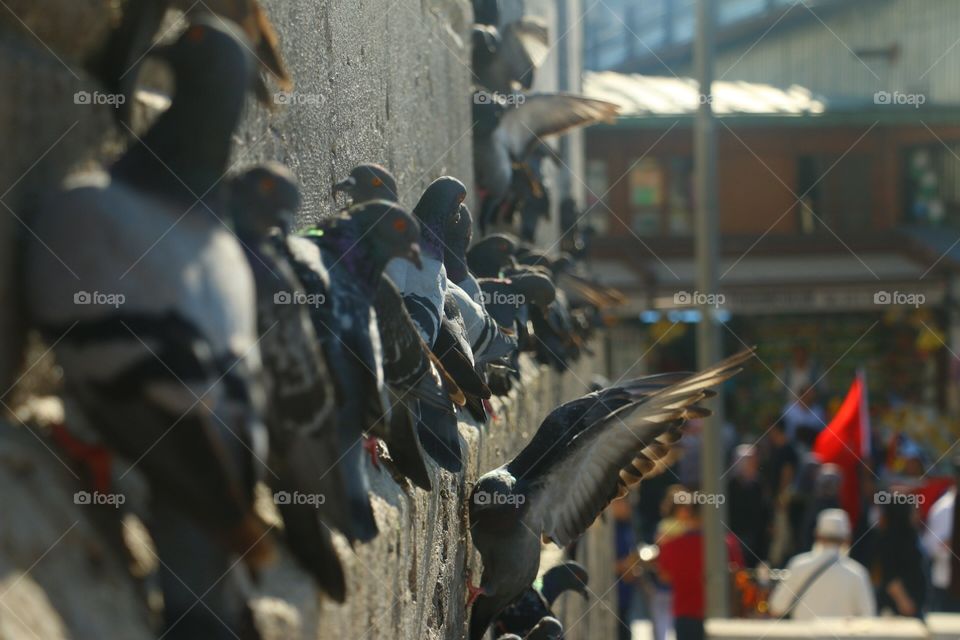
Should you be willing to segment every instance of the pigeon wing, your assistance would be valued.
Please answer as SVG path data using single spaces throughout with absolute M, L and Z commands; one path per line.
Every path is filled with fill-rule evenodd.
M 673 445 L 681 435 L 680 428 L 687 419 L 710 414 L 697 403 L 710 396 L 710 389 L 736 374 L 741 364 L 753 355 L 748 349 L 701 372 L 678 380 L 676 375 L 639 379 L 563 405 L 549 415 L 530 444 L 507 467 L 523 486 L 529 507 L 524 518 L 529 526 L 562 546 L 577 539 L 612 500 L 625 493 L 628 488 L 657 470 L 655 461 L 673 455 Z
M 523 103 L 504 112 L 495 134 L 508 149 L 513 158 L 522 159 L 539 141 L 542 137 L 562 133 L 575 128 L 601 122 L 611 122 L 615 120 L 620 107 L 612 103 L 572 94 L 560 93 L 539 93 L 526 96 Z

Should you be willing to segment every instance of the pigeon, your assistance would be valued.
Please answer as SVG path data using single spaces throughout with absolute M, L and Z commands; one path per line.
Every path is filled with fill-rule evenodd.
M 543 618 L 554 617 L 551 608 L 559 595 L 568 590 L 576 591 L 585 599 L 589 598 L 587 587 L 588 575 L 585 568 L 577 562 L 568 561 L 553 567 L 544 573 L 540 590 L 531 586 L 512 604 L 503 610 L 497 618 L 494 627 L 499 633 L 515 633 L 519 635 L 525 635 L 531 632 Z
M 402 293 L 406 306 L 426 344 L 432 348 L 439 332 L 445 293 L 447 286 L 447 277 L 443 261 L 444 232 L 448 217 L 459 215 L 466 192 L 463 183 L 453 177 L 445 176 L 433 181 L 424 192 L 414 209 L 413 213 L 420 222 L 423 269 L 417 270 L 405 261 L 394 260 L 387 266 L 386 273 Z
M 474 24 L 472 34 L 472 72 L 479 85 L 496 93 L 510 93 L 519 89 L 531 89 L 535 71 L 543 62 L 549 53 L 549 34 L 546 24 L 539 18 L 525 17 L 508 24 L 500 30 L 496 26 L 478 23 Z
M 287 235 L 300 201 L 299 185 L 290 170 L 278 163 L 269 163 L 251 168 L 230 182 L 230 198 L 235 230 L 245 249 L 257 288 L 257 312 L 268 400 L 266 422 L 270 438 L 270 466 L 275 475 L 267 478 L 275 492 L 275 502 L 283 519 L 285 536 L 295 557 L 332 599 L 343 603 L 346 595 L 345 574 L 332 543 L 329 528 L 321 519 L 338 507 L 339 499 L 347 491 L 336 483 L 343 476 L 335 470 L 340 448 L 337 441 L 335 391 L 332 377 L 306 306 L 323 303 L 324 299 L 306 293 L 290 261 Z
M 374 302 L 381 339 L 384 345 L 384 369 L 386 381 L 394 392 L 396 420 L 408 420 L 417 428 L 409 439 L 398 443 L 402 448 L 391 446 L 390 453 L 402 473 L 418 486 L 426 490 L 433 488 L 429 474 L 423 464 L 421 450 L 425 450 L 442 468 L 457 474 L 462 469 L 462 455 L 454 402 L 462 406 L 466 401 L 463 393 L 423 341 L 405 307 L 401 295 L 394 284 L 384 275 L 379 285 Z M 430 420 L 424 420 L 421 405 L 429 405 L 427 412 Z M 400 430 L 399 426 L 391 425 L 392 430 Z
M 341 192 L 347 195 L 353 204 L 360 204 L 374 200 L 398 201 L 398 191 L 395 178 L 387 169 L 379 165 L 371 163 L 364 163 L 353 168 L 347 178 L 335 184 L 332 190 L 334 195 Z
M 479 278 L 495 278 L 500 277 L 504 269 L 517 264 L 514 255 L 518 248 L 518 240 L 509 234 L 499 233 L 493 233 L 485 236 L 470 247 L 466 254 L 467 262 L 470 270 Z
M 374 306 L 377 313 L 378 327 L 384 344 L 389 346 L 384 350 L 384 368 L 387 384 L 399 391 L 396 399 L 402 410 L 397 412 L 397 419 L 411 420 L 416 425 L 421 438 L 411 438 L 406 449 L 394 449 L 390 453 L 404 474 L 425 491 L 431 489 L 431 482 L 419 452 L 421 447 L 443 468 L 454 473 L 462 471 L 462 454 L 460 446 L 457 418 L 450 401 L 462 407 L 466 400 L 457 383 L 427 346 L 405 305 L 403 298 L 393 281 L 384 273 L 377 289 Z M 380 199 L 396 203 L 397 187 L 395 177 L 381 165 L 368 163 L 353 167 L 349 176 L 334 186 L 334 193 L 344 191 L 355 205 Z M 439 395 L 445 390 L 448 397 L 446 401 Z M 421 401 L 431 406 L 421 407 Z
M 391 402 L 384 378 L 382 348 L 373 301 L 386 264 L 395 257 L 405 259 L 417 266 L 421 264 L 418 223 L 409 213 L 395 204 L 384 201 L 374 201 L 353 207 L 344 214 L 323 221 L 309 232 L 309 238 L 317 244 L 330 276 L 330 298 L 320 322 L 325 326 L 325 347 L 328 351 L 328 361 L 336 363 L 338 392 L 340 402 L 338 423 L 342 442 L 359 442 L 364 436 L 375 435 L 400 448 L 414 438 L 415 423 L 394 421 Z M 368 523 L 362 542 L 376 532 L 365 486 L 356 487 L 357 520 Z M 360 452 L 355 445 L 350 445 L 343 462 L 357 468 Z M 377 466 L 377 442 L 369 438 L 364 444 Z M 406 429 L 403 433 L 394 432 L 391 427 Z
M 443 260 L 449 281 L 455 283 L 467 293 L 473 299 L 479 301 L 481 292 L 475 276 L 471 273 L 467 262 L 466 253 L 473 236 L 473 221 L 471 213 L 467 207 L 463 207 L 460 211 L 460 216 L 450 217 L 445 232 L 444 254 Z
M 139 0 L 125 3 L 120 23 L 109 37 L 102 51 L 89 65 L 108 90 L 122 93 L 126 98 L 118 111 L 118 118 L 122 122 L 127 121 L 133 100 L 137 71 L 141 63 L 149 54 L 168 8 L 174 8 L 184 12 L 190 21 L 199 16 L 208 21 L 224 25 L 224 18 L 234 23 L 246 34 L 248 50 L 263 69 L 275 78 L 281 90 L 292 91 L 293 83 L 283 61 L 276 32 L 258 0 L 206 0 L 202 2 L 191 0 Z M 260 103 L 271 107 L 275 102 L 262 78 L 258 74 L 254 79 L 254 91 Z
M 503 205 L 512 181 L 513 163 L 524 162 L 545 136 L 557 134 L 598 122 L 612 122 L 620 109 L 616 104 L 572 94 L 558 93 L 539 93 L 526 96 L 522 103 L 509 107 L 494 101 L 474 100 L 474 160 L 475 180 L 481 200 L 481 208 L 479 218 L 480 230 L 485 231 L 498 217 L 498 209 Z
M 32 232 L 38 240 L 25 247 L 27 306 L 33 323 L 50 342 L 65 375 L 65 393 L 79 409 L 76 427 L 95 431 L 104 443 L 147 475 L 155 507 L 150 525 L 160 559 L 168 637 L 232 637 L 241 624 L 242 603 L 230 588 L 231 554 L 239 554 L 252 569 L 262 566 L 272 557 L 272 539 L 253 507 L 253 492 L 267 454 L 253 278 L 241 247 L 220 217 L 225 215 L 220 180 L 226 169 L 234 133 L 255 71 L 242 34 L 229 25 L 198 18 L 175 43 L 152 52 L 171 68 L 177 87 L 169 109 L 160 115 L 150 130 L 116 161 L 108 174 L 100 171 L 73 176 L 39 207 Z
M 524 637 L 524 640 L 562 640 L 563 636 L 563 628 L 561 623 L 554 617 L 547 616 L 540 620 L 538 624 Z
M 735 374 L 754 351 L 743 351 L 699 373 L 658 375 L 635 379 L 560 405 L 544 419 L 530 443 L 510 462 L 481 476 L 474 487 L 469 502 L 470 533 L 484 565 L 479 588 L 471 587 L 470 640 L 480 640 L 495 617 L 528 589 L 538 573 L 542 537 L 564 547 L 577 539 L 613 499 L 622 496 L 645 476 L 661 471 L 665 463 L 673 459 L 685 420 L 710 414 L 699 403 L 713 393 L 709 390 Z
M 448 292 L 444 297 L 443 313 L 437 338 L 433 351 L 446 369 L 458 382 L 466 398 L 465 408 L 476 420 L 482 423 L 486 421 L 487 417 L 483 402 L 491 397 L 491 392 L 474 358 L 464 322 L 459 306 L 452 293 Z
M 459 309 L 474 358 L 475 364 L 482 365 L 510 355 L 517 349 L 516 339 L 511 336 L 488 314 L 483 305 L 481 295 L 477 300 L 473 298 L 457 285 L 451 282 L 448 285 L 448 293 Z
M 491 25 L 497 26 L 500 20 L 500 0 L 473 0 L 474 18 L 475 23 Z

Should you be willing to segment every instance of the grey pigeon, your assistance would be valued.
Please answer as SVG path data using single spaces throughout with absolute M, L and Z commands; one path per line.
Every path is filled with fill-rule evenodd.
M 589 597 L 587 588 L 588 574 L 583 566 L 573 561 L 567 561 L 550 568 L 543 574 L 541 588 L 529 587 L 517 600 L 502 611 L 494 623 L 494 628 L 499 632 L 507 632 L 525 635 L 531 632 L 541 620 L 547 617 L 554 617 L 551 607 L 561 593 L 570 590 L 580 593 L 585 599 Z
M 170 107 L 114 165 L 109 175 L 99 172 L 75 177 L 40 207 L 33 231 L 38 240 L 27 245 L 25 259 L 28 307 L 34 323 L 50 341 L 65 373 L 65 392 L 84 414 L 76 417 L 148 477 L 156 507 L 150 525 L 161 564 L 167 638 L 233 638 L 242 625 L 243 603 L 230 586 L 231 553 L 240 554 L 251 567 L 263 564 L 271 554 L 269 531 L 253 510 L 253 491 L 266 455 L 266 433 L 260 418 L 263 410 L 253 279 L 240 244 L 220 219 L 225 215 L 219 183 L 230 155 L 231 139 L 254 75 L 244 36 L 222 21 L 197 20 L 175 43 L 152 52 L 171 68 L 177 88 Z
M 699 403 L 711 394 L 710 389 L 734 375 L 753 352 L 749 349 L 696 374 L 669 374 L 636 379 L 563 404 L 548 415 L 529 444 L 510 462 L 481 476 L 471 494 L 469 506 L 472 540 L 484 562 L 480 588 L 474 591 L 470 625 L 470 640 L 480 640 L 495 616 L 525 592 L 537 577 L 542 538 L 563 546 L 575 542 L 612 500 L 623 495 L 644 477 L 662 468 L 675 454 L 674 446 L 687 419 L 709 414 Z
M 474 159 L 475 181 L 481 200 L 479 219 L 480 229 L 484 231 L 498 216 L 498 209 L 502 207 L 511 185 L 514 162 L 524 162 L 545 136 L 559 134 L 578 127 L 615 119 L 619 107 L 611 103 L 576 95 L 557 93 L 541 93 L 527 96 L 521 104 L 509 107 L 495 102 L 474 100 Z
M 345 179 L 335 184 L 333 188 L 333 194 L 342 193 L 348 196 L 353 204 L 360 204 L 374 200 L 386 200 L 392 202 L 398 202 L 398 191 L 395 178 L 388 170 L 380 165 L 371 163 L 364 163 L 353 168 Z
M 458 214 L 467 192 L 462 182 L 446 175 L 433 181 L 424 191 L 413 212 L 420 222 L 423 269 L 418 270 L 405 261 L 395 260 L 388 265 L 386 272 L 402 293 L 408 309 L 421 334 L 428 346 L 433 347 L 439 331 L 445 292 L 447 287 L 447 277 L 443 262 L 444 238 L 447 219 Z
M 275 502 L 283 519 L 285 536 L 295 557 L 331 598 L 342 603 L 346 594 L 345 574 L 330 537 L 330 528 L 322 519 L 339 506 L 340 497 L 347 492 L 337 482 L 343 476 L 335 470 L 339 455 L 336 426 L 335 388 L 306 306 L 324 303 L 323 299 L 309 297 L 296 275 L 287 245 L 290 223 L 300 202 L 299 186 L 291 171 L 277 162 L 251 168 L 231 181 L 230 196 L 235 229 L 244 246 L 256 284 L 258 327 L 261 339 L 268 404 L 266 420 L 270 438 L 270 467 L 273 473 L 266 478 L 274 490 Z

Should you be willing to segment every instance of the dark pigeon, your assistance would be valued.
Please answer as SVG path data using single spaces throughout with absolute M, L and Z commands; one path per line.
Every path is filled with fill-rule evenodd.
M 458 304 L 453 295 L 448 293 L 445 297 L 439 332 L 433 350 L 445 368 L 458 383 L 466 398 L 465 408 L 478 422 L 486 422 L 487 414 L 484 403 L 492 394 L 481 371 L 479 370 L 470 345 L 467 330 Z
M 554 617 L 551 607 L 561 593 L 570 590 L 580 593 L 585 599 L 589 598 L 587 587 L 588 575 L 585 568 L 577 562 L 568 561 L 553 567 L 544 573 L 540 590 L 531 586 L 512 604 L 503 610 L 497 618 L 494 627 L 499 633 L 514 633 L 522 636 L 531 632 L 544 617 Z
M 398 190 L 395 178 L 387 169 L 379 165 L 371 163 L 364 163 L 353 168 L 347 178 L 335 184 L 333 188 L 333 194 L 343 193 L 350 198 L 352 204 L 360 204 L 375 200 L 398 201 Z
M 393 418 L 393 403 L 384 379 L 382 346 L 376 314 L 373 304 L 386 264 L 395 257 L 409 260 L 415 265 L 420 265 L 419 232 L 417 221 L 399 206 L 383 201 L 374 201 L 353 207 L 344 214 L 322 222 L 308 234 L 319 248 L 330 275 L 330 298 L 323 324 L 331 338 L 324 344 L 329 348 L 328 361 L 336 362 L 338 391 L 340 402 L 339 418 L 340 436 L 344 443 L 352 441 L 345 462 L 359 466 L 360 442 L 365 435 L 380 437 L 396 450 L 415 445 L 415 422 Z M 368 439 L 364 446 L 369 448 L 376 466 L 376 442 Z M 369 500 L 364 486 L 357 497 L 369 510 Z
M 685 421 L 710 414 L 699 403 L 711 395 L 710 389 L 734 375 L 753 352 L 749 349 L 696 374 L 669 374 L 636 379 L 563 404 L 548 415 L 529 444 L 510 462 L 483 475 L 474 486 L 469 504 L 472 539 L 482 558 L 483 572 L 479 589 L 475 590 L 470 625 L 470 640 L 480 640 L 495 617 L 528 589 L 536 577 L 540 561 L 541 539 L 548 539 L 563 547 L 577 540 L 612 500 L 624 495 L 645 476 L 661 470 L 676 454 L 674 445 L 682 434 Z
M 543 618 L 524 638 L 524 640 L 562 640 L 563 636 L 563 628 L 560 622 L 556 618 L 547 616 Z
M 230 182 L 231 208 L 236 231 L 245 249 L 257 288 L 257 312 L 268 402 L 266 421 L 270 437 L 270 467 L 274 474 L 267 477 L 284 523 L 284 532 L 292 553 L 329 596 L 340 603 L 346 599 L 345 573 L 331 541 L 330 525 L 347 517 L 341 513 L 331 516 L 340 506 L 340 498 L 349 492 L 338 483 L 344 476 L 336 470 L 340 449 L 337 437 L 335 391 L 331 374 L 310 317 L 307 305 L 325 302 L 313 292 L 309 296 L 294 271 L 287 235 L 300 201 L 298 182 L 289 170 L 276 162 L 252 168 Z
M 71 416 L 73 426 L 86 426 L 148 477 L 155 507 L 150 526 L 161 562 L 160 577 L 164 592 L 167 637 L 235 637 L 246 605 L 233 589 L 231 554 L 240 554 L 252 568 L 264 564 L 271 555 L 271 537 L 253 507 L 253 493 L 267 455 L 253 278 L 240 245 L 225 225 L 220 180 L 226 171 L 232 140 L 255 71 L 242 34 L 218 20 L 199 20 L 190 26 L 174 44 L 152 51 L 171 68 L 177 88 L 168 111 L 114 164 L 109 175 L 101 172 L 76 176 L 40 207 L 25 258 L 28 304 L 33 321 L 51 343 L 65 374 L 65 391 L 83 415 Z
M 514 236 L 502 233 L 496 233 L 488 235 L 474 243 L 465 254 L 469 268 L 478 278 L 495 278 L 500 277 L 504 269 L 516 265 L 514 255 L 518 248 L 519 242 Z
M 408 310 L 428 346 L 433 347 L 440 329 L 440 323 L 447 284 L 447 277 L 443 262 L 444 236 L 448 218 L 458 215 L 466 193 L 463 183 L 455 178 L 444 176 L 433 181 L 424 192 L 413 211 L 420 223 L 423 269 L 417 270 L 407 262 L 395 260 L 388 265 L 386 273 L 402 293 Z

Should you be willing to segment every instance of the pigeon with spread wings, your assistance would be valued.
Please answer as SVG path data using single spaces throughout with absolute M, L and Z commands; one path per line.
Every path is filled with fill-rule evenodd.
M 471 536 L 484 564 L 480 588 L 470 587 L 472 604 L 469 639 L 480 640 L 494 617 L 521 595 L 534 581 L 539 567 L 541 539 L 549 539 L 562 546 L 575 541 L 614 498 L 626 495 L 630 487 L 664 467 L 676 454 L 673 445 L 680 438 L 685 420 L 710 414 L 700 403 L 711 395 L 711 389 L 736 374 L 753 353 L 749 349 L 696 374 L 669 374 L 640 378 L 596 392 L 564 404 L 548 414 L 531 442 L 510 462 L 482 476 L 473 489 L 469 504 Z
M 601 122 L 613 122 L 620 108 L 612 103 L 571 94 L 557 93 L 540 93 L 525 96 L 521 103 L 510 107 L 493 100 L 474 99 L 474 121 L 475 125 L 474 154 L 475 181 L 482 200 L 479 222 L 483 230 L 496 216 L 496 211 L 507 194 L 512 181 L 513 162 L 523 162 L 543 137 L 563 133 L 575 128 Z
M 506 25 L 502 30 L 493 25 L 474 24 L 472 38 L 472 67 L 474 75 L 479 85 L 494 92 L 509 93 L 519 88 L 530 89 L 533 84 L 535 70 L 543 63 L 549 52 L 549 33 L 546 24 L 539 18 L 525 17 Z

